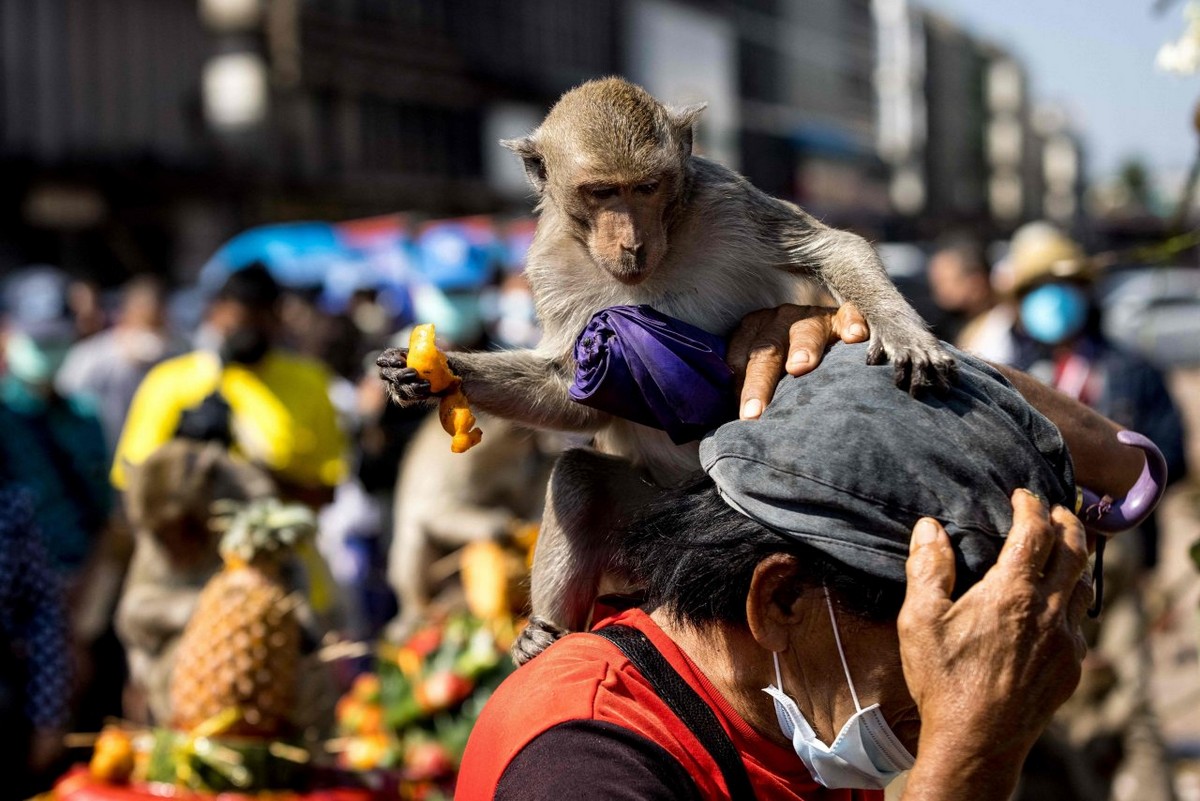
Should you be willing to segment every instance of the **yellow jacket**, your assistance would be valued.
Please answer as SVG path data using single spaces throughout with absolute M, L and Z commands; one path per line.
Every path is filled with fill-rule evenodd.
M 329 397 L 329 373 L 319 363 L 274 349 L 257 365 L 222 365 L 214 353 L 198 350 L 159 364 L 144 378 L 135 395 L 117 446 L 110 479 L 119 490 L 125 488 L 124 464 L 138 465 L 174 435 L 184 411 L 195 406 L 218 388 L 232 410 L 231 427 L 237 452 L 289 480 L 305 486 L 334 486 L 346 476 L 345 440 Z

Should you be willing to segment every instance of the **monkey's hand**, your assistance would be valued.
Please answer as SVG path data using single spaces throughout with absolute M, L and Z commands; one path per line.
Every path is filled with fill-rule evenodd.
M 421 377 L 416 369 L 409 367 L 407 362 L 408 348 L 389 348 L 382 353 L 376 361 L 381 379 L 385 382 L 389 398 L 400 407 L 411 407 L 429 404 L 436 399 L 429 381 Z
M 892 364 L 895 384 L 915 396 L 925 389 L 939 394 L 947 390 L 956 378 L 957 368 L 955 359 L 910 308 L 905 310 L 911 313 L 882 317 L 872 316 L 868 321 L 871 333 L 868 352 L 868 364 L 877 365 L 889 360 Z

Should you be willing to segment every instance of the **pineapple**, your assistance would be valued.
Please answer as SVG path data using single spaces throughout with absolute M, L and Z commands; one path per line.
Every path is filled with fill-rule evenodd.
M 296 699 L 301 635 L 294 602 L 282 579 L 283 564 L 294 547 L 315 534 L 315 518 L 311 510 L 301 505 L 286 505 L 273 498 L 249 502 L 230 517 L 219 548 L 226 567 L 207 583 L 179 643 L 171 685 L 172 726 L 188 732 L 235 708 L 237 721 L 219 733 L 232 736 L 277 737 L 287 734 Z

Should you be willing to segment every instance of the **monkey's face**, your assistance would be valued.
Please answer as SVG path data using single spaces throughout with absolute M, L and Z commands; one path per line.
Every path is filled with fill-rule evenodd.
M 665 218 L 669 203 L 667 181 L 655 176 L 624 183 L 588 183 L 576 187 L 576 219 L 584 224 L 584 239 L 594 262 L 623 284 L 636 285 L 645 280 L 662 261 L 668 246 Z

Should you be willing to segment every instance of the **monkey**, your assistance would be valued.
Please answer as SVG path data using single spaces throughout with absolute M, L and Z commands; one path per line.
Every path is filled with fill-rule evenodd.
M 553 470 L 533 567 L 531 624 L 513 648 L 518 663 L 532 657 L 564 631 L 586 627 L 602 576 L 614 570 L 619 548 L 610 533 L 637 505 L 652 497 L 656 487 L 675 485 L 699 470 L 698 442 L 676 447 L 664 433 L 575 403 L 567 396 L 576 368 L 572 347 L 594 313 L 618 304 L 644 304 L 718 335 L 727 336 L 747 313 L 788 303 L 804 305 L 854 304 L 870 326 L 868 363 L 892 362 L 897 384 L 913 391 L 946 386 L 953 379 L 955 363 L 890 281 L 874 248 L 860 236 L 824 225 L 796 205 L 767 195 L 738 173 L 693 152 L 694 126 L 706 104 L 670 109 L 641 88 L 617 76 L 589 81 L 565 93 L 530 135 L 500 143 L 519 157 L 537 199 L 538 224 L 525 264 L 543 334 L 536 349 L 447 354 L 471 403 L 486 412 L 533 427 L 592 433 L 594 450 L 568 450 Z M 404 349 L 386 350 L 377 361 L 392 400 L 402 405 L 429 402 L 430 387 L 406 366 Z
M 408 447 L 395 485 L 392 541 L 388 557 L 388 579 L 400 602 L 400 614 L 388 626 L 388 635 L 396 640 L 412 633 L 427 613 L 437 590 L 428 570 L 437 558 L 472 541 L 503 539 L 516 523 L 540 518 L 552 462 L 557 450 L 555 437 L 536 433 L 500 418 L 481 416 L 479 423 L 488 433 L 480 443 L 463 454 L 452 454 L 437 415 L 426 415 Z

